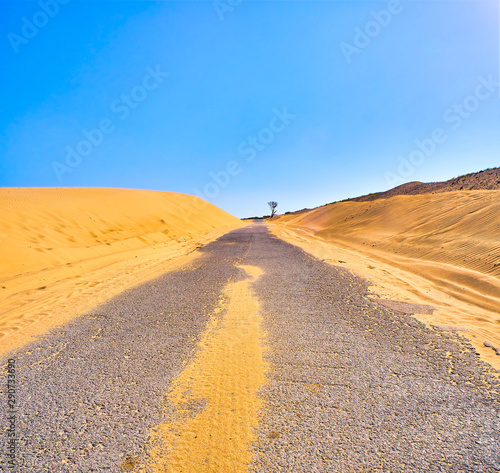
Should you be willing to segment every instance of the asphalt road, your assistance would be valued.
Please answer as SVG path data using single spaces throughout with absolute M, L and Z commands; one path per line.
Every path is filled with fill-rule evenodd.
M 162 404 L 173 380 L 195 353 L 196 345 L 228 281 L 246 278 L 238 265 L 258 266 L 263 272 L 253 285 L 266 334 L 266 358 L 270 367 L 261 395 L 265 407 L 257 434 L 250 472 L 326 472 L 399 471 L 496 472 L 500 470 L 500 385 L 469 344 L 454 333 L 429 329 L 411 317 L 385 308 L 366 298 L 366 283 L 341 268 L 331 266 L 272 236 L 264 224 L 256 223 L 230 233 L 201 249 L 203 256 L 181 270 L 175 271 L 114 297 L 105 304 L 3 359 L 0 413 L 3 430 L 9 428 L 6 383 L 7 358 L 15 360 L 16 402 L 17 470 L 8 468 L 5 431 L 2 440 L 0 463 L 4 471 L 35 472 L 131 472 L 136 460 L 144 456 L 150 429 L 162 421 Z

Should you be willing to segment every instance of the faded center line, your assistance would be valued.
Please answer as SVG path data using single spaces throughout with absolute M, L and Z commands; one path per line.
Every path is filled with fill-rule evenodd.
M 266 381 L 267 365 L 263 358 L 263 335 L 259 305 L 251 285 L 263 272 L 259 267 L 240 265 L 251 278 L 228 284 L 224 290 L 222 299 L 201 338 L 196 356 L 175 380 L 171 389 L 167 395 L 166 412 L 169 421 L 153 429 L 149 454 L 146 464 L 135 471 L 144 472 L 181 472 L 185 473 L 216 472 L 243 472 L 247 470 L 252 458 L 250 447 L 255 438 L 253 431 L 258 425 L 261 402 L 257 393 Z M 218 314 L 224 311 L 223 318 Z

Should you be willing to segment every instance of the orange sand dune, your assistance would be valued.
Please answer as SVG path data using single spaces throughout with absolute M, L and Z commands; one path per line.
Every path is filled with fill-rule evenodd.
M 0 188 L 0 293 L 2 302 L 0 308 L 0 352 L 4 352 L 28 341 L 30 336 L 42 333 L 54 326 L 63 323 L 93 306 L 133 285 L 154 277 L 182 263 L 178 257 L 187 255 L 203 244 L 216 238 L 228 230 L 242 225 L 241 221 L 218 208 L 196 197 L 174 193 L 135 190 L 76 188 Z
M 390 298 L 436 305 L 439 310 L 432 316 L 419 316 L 422 320 L 434 324 L 441 324 L 468 329 L 463 333 L 469 337 L 481 354 L 492 364 L 500 369 L 500 357 L 483 345 L 484 340 L 500 349 L 500 191 L 488 190 L 400 196 L 368 202 L 339 202 L 307 211 L 281 216 L 275 220 L 274 230 L 280 236 L 301 246 L 308 251 L 335 264 L 349 267 L 361 275 L 373 281 L 375 292 Z

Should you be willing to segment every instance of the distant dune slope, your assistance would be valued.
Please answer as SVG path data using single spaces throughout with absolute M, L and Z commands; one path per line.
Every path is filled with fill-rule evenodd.
M 328 240 L 340 240 L 356 246 L 432 261 L 447 263 L 497 277 L 500 275 L 500 191 L 463 191 L 455 192 L 409 196 L 398 196 L 372 202 L 339 202 L 298 214 L 281 216 L 276 222 L 311 229 L 315 235 Z
M 136 190 L 84 188 L 19 188 L 7 189 L 0 189 L 0 353 L 29 342 L 31 336 L 41 334 L 81 314 L 118 293 L 196 259 L 196 249 L 230 230 L 244 225 L 239 219 L 196 197 L 174 193 Z
M 0 277 L 4 278 L 13 275 L 134 249 L 183 238 L 220 227 L 238 225 L 239 219 L 196 197 L 176 193 L 119 189 L 75 188 L 2 188 L 0 192 L 0 254 L 1 262 Z

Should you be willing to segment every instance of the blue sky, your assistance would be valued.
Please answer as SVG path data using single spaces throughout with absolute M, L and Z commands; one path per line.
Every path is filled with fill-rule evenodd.
M 386 189 L 403 182 L 441 180 L 500 164 L 499 11 L 497 1 L 250 1 L 235 2 L 221 1 L 121 1 L 45 0 L 26 2 L 0 0 L 0 53 L 2 60 L 0 130 L 0 187 L 44 186 L 140 188 L 197 194 L 239 217 L 266 214 L 268 200 L 279 201 L 278 211 L 285 212 Z

